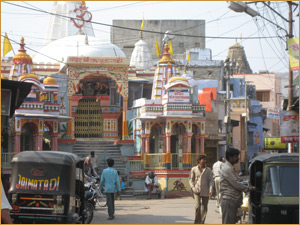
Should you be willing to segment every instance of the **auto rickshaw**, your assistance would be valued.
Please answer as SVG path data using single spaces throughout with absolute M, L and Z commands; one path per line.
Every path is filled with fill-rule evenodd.
M 64 152 L 42 151 L 25 151 L 14 156 L 12 160 L 12 176 L 11 185 L 9 191 L 9 199 L 12 207 L 11 216 L 14 220 L 14 223 L 63 223 L 67 224 L 74 223 L 84 223 L 84 175 L 83 171 L 84 161 L 74 154 Z
M 256 187 L 256 191 L 250 193 L 250 203 L 249 222 L 256 224 L 299 224 L 299 154 L 295 153 L 275 153 L 273 154 L 263 154 L 255 157 L 250 166 L 250 185 L 255 186 Z

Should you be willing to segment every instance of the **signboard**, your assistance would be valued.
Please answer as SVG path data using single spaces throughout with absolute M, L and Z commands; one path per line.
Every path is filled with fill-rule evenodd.
M 269 138 L 264 138 L 264 149 L 267 150 L 276 150 L 287 149 L 287 144 L 285 143 L 281 143 L 281 138 L 279 137 L 271 137 Z
M 299 141 L 299 116 L 296 112 L 292 111 L 282 111 L 280 115 L 282 116 L 280 118 L 281 122 L 280 129 L 281 143 L 298 143 Z
M 11 98 L 11 90 L 7 89 L 2 89 L 1 92 L 1 116 L 9 116 L 10 114 Z
M 280 119 L 280 110 L 277 108 L 268 108 L 267 111 L 267 118 L 276 119 Z
M 189 91 L 187 90 L 170 90 L 168 94 L 169 102 L 172 103 L 189 103 L 190 101 Z
M 292 38 L 287 40 L 288 48 L 289 55 L 290 67 L 292 71 L 299 70 L 299 38 Z

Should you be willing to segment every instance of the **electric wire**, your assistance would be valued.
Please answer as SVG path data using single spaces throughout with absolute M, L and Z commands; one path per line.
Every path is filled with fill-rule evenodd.
M 4 1 L 2 2 L 8 4 L 15 6 L 35 11 L 43 12 L 52 15 L 56 15 L 62 17 L 76 20 L 80 20 L 80 19 L 62 15 L 49 12 L 42 10 L 40 10 L 24 6 L 21 6 L 10 2 Z M 201 38 L 207 38 L 226 39 L 234 39 L 237 37 L 220 37 L 202 36 L 194 35 L 178 34 L 178 33 L 173 35 L 178 36 L 188 37 Z M 107 24 L 93 21 L 90 22 L 90 23 L 99 25 L 111 27 L 128 30 L 141 31 L 140 29 L 132 28 Z M 163 35 L 166 33 L 162 32 L 146 30 L 141 30 L 144 32 L 148 33 L 159 34 Z M 261 37 L 244 37 L 244 39 L 260 39 Z M 274 38 L 278 38 L 276 37 L 263 37 L 265 39 Z

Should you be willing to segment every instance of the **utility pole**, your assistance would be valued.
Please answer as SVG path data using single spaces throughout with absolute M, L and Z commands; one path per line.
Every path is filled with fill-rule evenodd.
M 293 104 L 293 70 L 292 72 L 291 67 L 289 64 L 289 77 L 288 94 L 288 105 L 287 110 L 290 111 Z M 289 6 L 289 26 L 288 39 L 293 38 L 293 29 L 292 31 L 293 26 L 292 9 L 292 2 L 288 1 L 287 2 Z M 294 152 L 294 147 L 293 143 L 288 143 L 288 152 L 290 153 Z
M 226 114 L 224 122 L 226 125 L 226 151 L 231 145 L 231 136 L 232 131 L 231 127 L 230 108 L 230 76 L 232 75 L 233 65 L 233 64 L 228 57 L 225 61 L 224 66 L 225 71 L 226 75 L 226 102 L 225 100 L 226 106 Z
M 254 10 L 247 6 L 247 4 L 253 3 L 257 4 L 254 2 L 245 3 L 241 1 L 228 1 L 228 7 L 232 10 L 236 12 L 241 13 L 243 12 L 253 17 L 259 16 L 260 17 L 274 25 L 279 29 L 285 31 L 286 33 L 286 37 L 290 39 L 294 37 L 292 27 L 293 29 L 293 11 L 292 7 L 293 5 L 297 7 L 298 7 L 298 3 L 297 3 L 290 1 L 286 1 L 289 7 L 289 17 L 288 19 L 284 18 L 281 14 L 274 9 L 267 3 L 263 1 L 262 2 L 262 3 L 274 12 L 290 25 L 288 31 L 282 27 L 277 24 L 275 20 L 275 22 L 264 17 Z M 292 72 L 291 67 L 289 64 L 289 75 L 288 96 L 288 104 L 287 111 L 290 111 L 293 104 L 293 70 Z M 288 143 L 288 152 L 290 153 L 294 152 L 294 147 L 293 143 Z
M 244 162 L 245 160 L 246 171 L 248 171 L 248 139 L 247 141 L 248 137 L 248 129 L 247 125 L 248 112 L 247 107 L 248 109 L 247 98 L 247 84 L 246 79 L 244 74 L 244 80 L 245 96 L 245 155 Z

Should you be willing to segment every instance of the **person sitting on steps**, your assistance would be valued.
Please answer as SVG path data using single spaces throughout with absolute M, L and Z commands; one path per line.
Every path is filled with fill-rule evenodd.
M 151 199 L 151 195 L 152 193 L 156 193 L 158 188 L 159 188 L 158 180 L 153 171 L 150 171 L 148 175 L 145 180 L 145 191 L 148 192 L 148 198 L 146 199 Z

